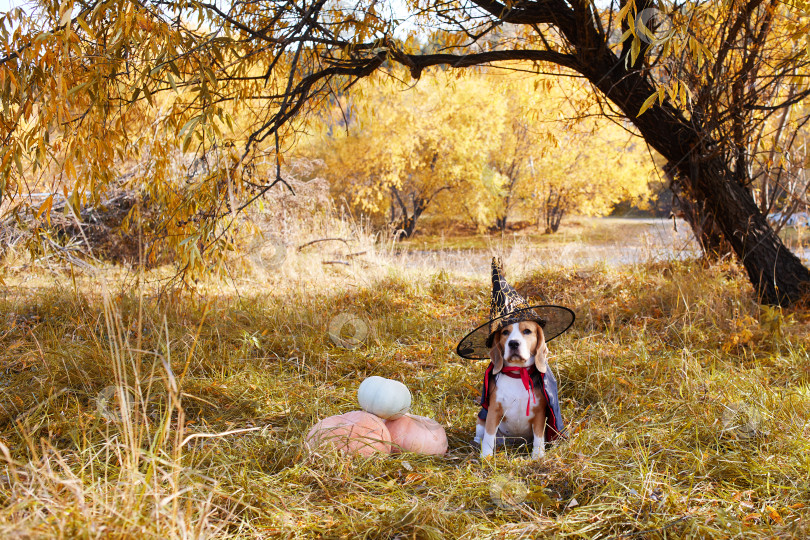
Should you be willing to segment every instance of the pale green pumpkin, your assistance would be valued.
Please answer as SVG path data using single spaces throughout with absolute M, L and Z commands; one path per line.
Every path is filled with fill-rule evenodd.
M 372 376 L 363 380 L 358 389 L 358 401 L 362 409 L 385 419 L 399 418 L 408 412 L 411 404 L 411 394 L 407 387 L 401 382 L 377 376 Z

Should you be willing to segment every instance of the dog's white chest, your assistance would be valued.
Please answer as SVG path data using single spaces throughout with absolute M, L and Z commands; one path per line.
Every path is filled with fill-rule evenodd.
M 527 437 L 533 434 L 530 421 L 535 414 L 531 409 L 535 402 L 529 403 L 534 394 L 525 388 L 521 379 L 499 375 L 497 381 L 497 396 L 496 401 L 503 407 L 504 417 L 498 429 L 499 433 L 505 436 L 518 437 Z M 530 408 L 527 416 L 527 404 Z

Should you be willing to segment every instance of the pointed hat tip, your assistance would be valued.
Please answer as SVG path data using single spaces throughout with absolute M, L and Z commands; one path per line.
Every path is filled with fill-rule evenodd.
M 493 277 L 497 276 L 500 277 L 504 277 L 503 265 L 501 257 L 494 257 L 493 255 L 492 261 L 492 265 L 491 265 Z

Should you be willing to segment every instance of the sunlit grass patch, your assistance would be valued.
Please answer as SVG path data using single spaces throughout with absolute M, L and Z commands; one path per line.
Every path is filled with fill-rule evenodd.
M 649 220 L 614 218 L 601 218 L 574 217 L 564 221 L 558 232 L 549 235 L 539 226 L 523 223 L 526 227 L 520 230 L 496 231 L 482 234 L 473 230 L 465 231 L 455 231 L 451 234 L 446 233 L 447 224 L 432 225 L 428 222 L 424 231 L 420 231 L 413 237 L 399 243 L 396 249 L 408 250 L 483 250 L 513 242 L 516 237 L 534 246 L 543 247 L 559 247 L 572 243 L 599 244 L 625 244 L 628 237 L 636 237 L 650 230 Z

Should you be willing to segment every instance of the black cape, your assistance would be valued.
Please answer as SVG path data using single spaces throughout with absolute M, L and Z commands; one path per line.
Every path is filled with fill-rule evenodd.
M 559 405 L 557 382 L 549 366 L 545 374 L 537 370 L 535 366 L 531 366 L 529 374 L 534 385 L 543 387 L 547 405 L 546 412 L 545 441 L 551 442 L 559 438 L 567 437 L 566 429 L 564 424 Z M 489 399 L 488 388 L 494 386 L 496 374 L 492 373 L 494 366 L 490 363 L 485 373 L 480 404 L 482 408 L 478 414 L 478 418 L 485 422 L 486 419 Z

